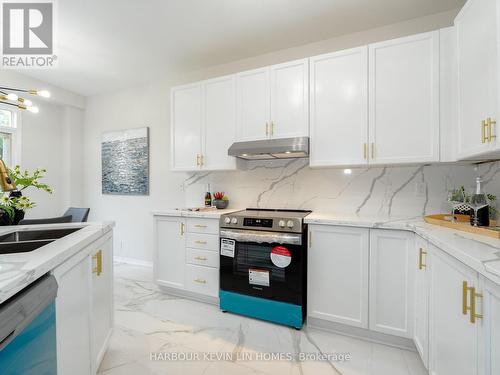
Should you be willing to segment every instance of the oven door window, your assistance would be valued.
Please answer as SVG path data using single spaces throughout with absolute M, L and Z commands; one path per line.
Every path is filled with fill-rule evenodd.
M 303 246 L 247 242 L 235 242 L 234 257 L 220 256 L 221 278 L 221 289 L 264 298 L 273 299 L 285 302 L 300 304 L 302 293 L 305 293 L 304 286 L 305 254 L 303 254 Z M 274 252 L 274 261 L 271 257 Z

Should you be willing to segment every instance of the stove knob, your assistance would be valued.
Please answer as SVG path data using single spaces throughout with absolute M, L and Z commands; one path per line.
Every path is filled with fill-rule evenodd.
M 235 217 L 234 216 L 231 220 L 232 225 L 233 224 L 237 224 L 238 222 L 237 218 Z
M 284 220 L 280 220 L 278 224 L 280 226 L 278 227 L 284 228 L 285 226 L 285 222 Z
M 231 220 L 230 217 L 226 217 L 224 220 L 225 225 L 226 224 L 230 224 Z
M 287 225 L 288 228 L 292 228 L 294 226 L 294 222 L 292 220 L 288 220 Z

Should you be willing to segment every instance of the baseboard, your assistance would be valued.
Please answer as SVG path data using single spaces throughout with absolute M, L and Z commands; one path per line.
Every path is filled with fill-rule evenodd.
M 138 259 L 126 257 L 114 256 L 114 261 L 131 265 L 141 266 L 153 268 L 153 262 L 151 261 L 146 261 Z
M 179 297 L 198 301 L 214 305 L 219 306 L 219 298 L 205 295 L 180 289 L 174 288 L 167 286 L 163 285 L 161 282 L 157 281 L 157 284 L 162 291 L 168 294 Z
M 415 345 L 411 339 L 391 335 L 372 331 L 367 329 L 355 327 L 333 322 L 326 321 L 318 318 L 307 317 L 307 321 L 306 326 L 324 330 L 351 337 L 357 338 L 398 348 L 416 352 Z

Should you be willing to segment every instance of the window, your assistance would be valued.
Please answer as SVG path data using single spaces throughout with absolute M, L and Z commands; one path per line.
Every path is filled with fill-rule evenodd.
M 19 163 L 20 146 L 19 139 L 19 115 L 17 110 L 13 110 L 4 106 L 0 106 L 0 157 L 8 167 L 13 167 L 14 165 Z

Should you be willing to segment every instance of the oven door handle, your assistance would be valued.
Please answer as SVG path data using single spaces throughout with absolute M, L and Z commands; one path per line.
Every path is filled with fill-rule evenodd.
M 279 244 L 302 245 L 302 238 L 301 234 L 285 233 L 280 232 L 258 231 L 248 230 L 226 229 L 220 229 L 220 238 L 232 239 L 239 242 L 273 243 Z

